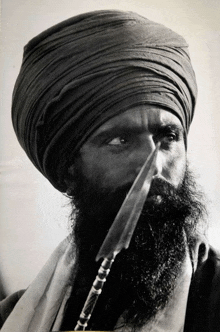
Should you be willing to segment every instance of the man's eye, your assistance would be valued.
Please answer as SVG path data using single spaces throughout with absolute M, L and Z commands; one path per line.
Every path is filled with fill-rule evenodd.
M 127 139 L 123 137 L 116 137 L 114 138 L 108 142 L 108 145 L 115 146 L 119 146 L 123 145 L 127 143 Z
M 170 134 L 166 134 L 166 135 L 163 139 L 162 141 L 166 143 L 169 143 L 177 140 L 177 135 L 174 133 L 168 133 Z

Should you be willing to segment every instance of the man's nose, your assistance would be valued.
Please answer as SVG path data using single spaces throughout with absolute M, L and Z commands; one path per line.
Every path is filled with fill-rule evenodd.
M 148 138 L 144 143 L 139 151 L 138 162 L 138 166 L 136 170 L 137 175 L 144 164 L 146 160 L 156 148 L 156 144 L 152 138 Z M 156 161 L 156 166 L 154 176 L 157 175 L 162 175 L 163 167 L 163 157 L 159 149 Z

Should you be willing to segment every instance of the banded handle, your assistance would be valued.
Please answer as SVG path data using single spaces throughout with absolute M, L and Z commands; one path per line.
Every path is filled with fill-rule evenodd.
M 85 303 L 76 326 L 74 330 L 77 331 L 84 331 L 88 324 L 88 322 L 90 318 L 99 296 L 101 294 L 104 284 L 109 273 L 113 262 L 114 262 L 115 255 L 112 259 L 104 258 L 104 259 L 98 271 L 98 273 L 88 295 Z

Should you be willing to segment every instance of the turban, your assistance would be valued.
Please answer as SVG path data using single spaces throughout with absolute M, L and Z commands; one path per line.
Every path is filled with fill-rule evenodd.
M 35 37 L 25 46 L 22 66 L 14 88 L 12 107 L 12 120 L 16 134 L 21 145 L 33 163 L 38 169 L 61 193 L 67 191 L 63 180 L 68 168 L 74 161 L 74 157 L 88 137 L 103 123 L 113 117 L 127 110 L 140 105 L 155 105 L 175 114 L 180 120 L 187 134 L 193 116 L 197 91 L 194 72 L 191 65 L 186 42 L 181 36 L 160 24 L 151 21 L 135 13 L 112 10 L 110 11 L 97 11 L 79 15 L 64 21 L 52 27 Z

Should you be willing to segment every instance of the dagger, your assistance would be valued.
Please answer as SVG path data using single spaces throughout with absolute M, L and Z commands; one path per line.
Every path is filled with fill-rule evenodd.
M 145 162 L 136 178 L 115 218 L 115 219 L 107 234 L 105 239 L 96 257 L 96 261 L 103 257 L 103 260 L 97 275 L 88 295 L 74 331 L 85 330 L 86 327 L 93 311 L 98 298 L 101 292 L 112 265 L 117 254 L 123 249 L 127 249 L 129 245 L 145 202 L 150 189 L 151 182 L 156 168 L 156 161 L 158 153 L 160 147 L 160 143 L 158 143 L 154 151 L 150 155 Z

